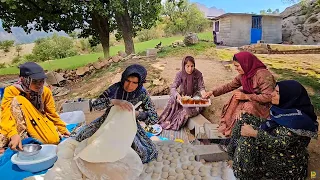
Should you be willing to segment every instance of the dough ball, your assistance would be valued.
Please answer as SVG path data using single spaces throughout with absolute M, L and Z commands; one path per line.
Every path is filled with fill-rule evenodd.
M 204 166 L 203 166 L 199 168 L 199 171 L 202 172 L 206 171 L 206 167 Z
M 195 166 L 195 168 L 198 164 L 198 162 L 194 161 L 190 163 L 192 164 L 191 165 Z
M 187 180 L 192 180 L 193 179 L 193 175 L 191 174 L 187 174 L 186 177 Z
M 151 177 L 151 179 L 158 179 L 160 175 L 157 173 L 153 173 Z
M 169 172 L 169 168 L 170 170 L 169 166 L 164 166 L 162 169 L 163 172 Z
M 174 159 L 172 158 L 174 157 L 170 156 L 166 159 L 170 161 Z
M 168 172 L 163 172 L 161 176 L 161 177 L 165 179 L 168 178 Z
M 169 149 L 166 149 L 164 152 L 164 154 L 169 155 L 170 153 Z
M 154 161 L 152 161 L 148 163 L 149 168 L 150 167 L 154 166 Z
M 176 165 L 178 161 L 176 160 L 178 159 L 173 158 L 175 159 L 173 159 L 169 162 L 174 163 L 176 163 Z
M 149 168 L 146 168 L 145 172 L 149 174 L 153 172 L 153 168 L 151 167 L 147 167 Z
M 200 171 L 200 176 L 205 177 L 207 174 L 207 172 L 203 172 L 205 171 L 201 172 Z
M 183 170 L 187 170 L 188 169 L 188 165 L 184 164 L 181 166 Z
M 212 171 L 211 174 L 211 176 L 215 177 L 219 176 L 219 173 L 216 171 Z
M 200 172 L 196 169 L 192 170 L 192 172 L 193 175 L 198 175 L 199 173 Z
M 168 147 L 162 146 L 160 149 L 163 151 L 165 151 L 167 148 Z
M 175 159 L 179 158 L 179 155 L 178 154 L 174 154 L 173 157 Z
M 174 170 L 170 170 L 169 172 L 169 176 L 175 176 L 176 174 Z
M 206 176 L 205 176 L 201 178 L 203 179 L 201 180 L 211 180 L 213 178 L 210 178 Z
M 174 144 L 170 144 L 169 147 L 172 148 L 176 146 Z
M 155 167 L 161 167 L 162 163 L 160 162 L 156 162 L 155 165 Z
M 184 148 L 188 147 L 188 145 L 186 144 L 182 144 L 181 147 Z
M 163 155 L 163 159 L 167 159 L 169 156 L 165 154 Z
M 177 171 L 175 172 L 179 174 L 183 172 L 183 169 L 179 167 L 178 168 L 177 167 L 175 171 Z
M 189 157 L 189 161 L 195 161 L 195 156 L 193 155 Z
M 187 161 L 187 158 L 185 157 L 181 157 L 180 161 L 183 162 Z
M 170 176 L 169 175 L 168 180 L 176 180 L 176 177 L 174 176 Z
M 156 168 L 155 168 L 153 172 L 156 173 L 160 174 L 162 171 L 160 167 Z
M 194 170 L 195 167 L 193 165 L 189 165 L 187 169 L 191 171 Z
M 161 162 L 163 160 L 161 156 L 160 158 L 158 155 L 157 160 L 157 162 Z
M 181 152 L 184 150 L 181 148 L 177 148 L 176 151 L 180 153 Z
M 198 175 L 194 177 L 194 180 L 202 180 L 201 176 Z
M 170 166 L 172 168 L 176 168 L 177 166 L 177 164 L 175 163 L 171 163 Z
M 185 176 L 192 173 L 190 172 L 192 171 L 187 170 L 184 170 L 183 173 Z
M 184 180 L 185 178 L 184 174 L 180 173 L 182 174 L 178 174 L 177 179 L 178 180 Z
M 193 149 L 192 148 L 188 148 L 187 151 L 188 153 L 192 153 L 193 151 Z
M 176 148 L 170 148 L 170 151 L 171 153 L 176 152 Z
M 163 162 L 164 165 L 169 165 L 170 163 L 170 161 L 166 160 L 164 161 Z

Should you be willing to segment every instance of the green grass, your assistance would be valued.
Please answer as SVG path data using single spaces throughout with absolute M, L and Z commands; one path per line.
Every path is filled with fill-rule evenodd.
M 79 67 L 83 66 L 89 63 L 97 61 L 99 57 L 103 57 L 103 53 L 94 53 L 92 54 L 80 55 L 66 58 L 49 61 L 40 63 L 40 64 L 43 68 L 47 70 L 66 69 L 75 69 Z M 183 36 L 176 36 L 174 37 L 155 39 L 149 41 L 137 43 L 135 45 L 136 54 L 144 51 L 149 48 L 153 48 L 160 42 L 162 42 L 162 46 L 167 46 L 178 40 L 183 40 Z M 0 75 L 11 74 L 18 74 L 19 71 L 17 67 L 10 67 L 6 68 L 0 69 Z M 121 50 L 124 51 L 124 45 L 118 45 L 110 48 L 110 56 L 117 54 L 117 52 Z M 211 40 L 212 38 L 211 32 L 207 32 L 203 33 L 199 33 L 198 35 L 200 39 L 207 40 Z
M 195 56 L 200 54 L 207 50 L 209 48 L 215 47 L 215 45 L 211 42 L 200 41 L 199 43 L 191 46 L 184 47 L 178 46 L 180 47 L 165 47 L 158 53 L 158 57 L 162 57 L 160 58 L 171 56 L 189 55 Z
M 280 80 L 288 80 L 293 79 L 299 82 L 304 86 L 306 87 L 310 87 L 314 90 L 315 90 L 314 94 L 309 94 L 310 97 L 313 105 L 314 105 L 315 110 L 318 115 L 320 114 L 320 95 L 319 91 L 320 87 L 320 84 L 317 78 L 312 77 L 307 75 L 303 76 L 300 74 L 290 69 L 278 69 L 272 68 L 272 70 L 276 73 L 280 75 L 281 76 L 277 79 Z

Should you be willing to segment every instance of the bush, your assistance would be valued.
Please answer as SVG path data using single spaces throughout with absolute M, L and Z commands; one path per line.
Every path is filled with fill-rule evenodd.
M 59 36 L 55 34 L 51 37 L 47 38 L 38 40 L 36 43 L 35 47 L 33 49 L 34 60 L 37 61 L 45 61 L 55 59 L 59 59 L 68 57 L 76 55 L 77 53 L 74 47 L 73 40 L 67 37 Z
M 14 41 L 12 40 L 6 40 L 1 42 L 0 43 L 0 49 L 3 49 L 5 53 L 6 52 L 9 52 L 11 47 L 14 45 Z
M 4 63 L 0 63 L 0 69 L 5 68 L 6 68 L 6 64 Z

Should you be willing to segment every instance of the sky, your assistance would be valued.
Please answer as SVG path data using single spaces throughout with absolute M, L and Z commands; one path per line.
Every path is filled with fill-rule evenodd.
M 209 8 L 213 6 L 219 9 L 223 9 L 226 13 L 252 13 L 250 12 L 259 13 L 261 9 L 262 10 L 266 10 L 270 8 L 273 10 L 278 9 L 280 10 L 280 12 L 284 11 L 286 7 L 288 7 L 292 5 L 292 4 L 287 3 L 282 0 L 188 0 L 191 2 L 197 2 L 205 5 Z

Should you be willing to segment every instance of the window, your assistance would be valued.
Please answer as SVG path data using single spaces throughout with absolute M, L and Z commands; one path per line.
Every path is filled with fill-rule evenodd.
M 262 23 L 261 20 L 262 22 L 262 17 L 260 16 L 252 16 L 252 28 L 255 29 L 262 29 Z
M 219 21 L 215 21 L 215 32 L 219 32 Z

